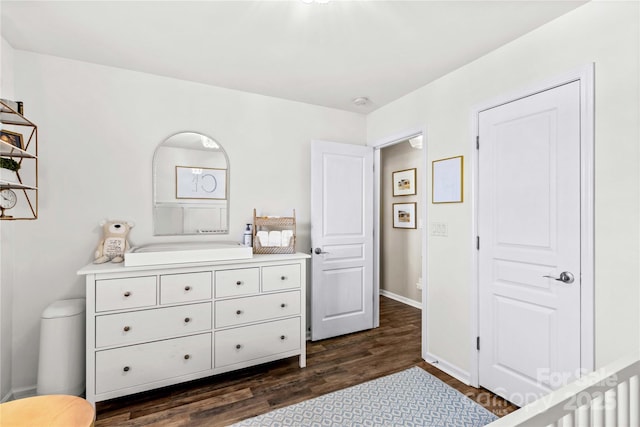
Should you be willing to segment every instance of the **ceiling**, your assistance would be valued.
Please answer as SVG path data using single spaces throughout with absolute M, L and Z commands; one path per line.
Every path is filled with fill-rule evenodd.
M 586 2 L 565 0 L 545 1 L 354 1 L 334 0 L 327 4 L 307 4 L 298 0 L 276 1 L 1 1 L 1 34 L 14 48 L 213 85 L 361 113 L 368 113 L 468 63 L 573 9 Z M 352 99 L 366 96 L 371 102 L 361 106 L 354 105 Z

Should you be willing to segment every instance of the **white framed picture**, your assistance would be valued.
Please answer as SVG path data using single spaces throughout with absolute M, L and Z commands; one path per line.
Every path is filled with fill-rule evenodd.
M 393 188 L 393 196 L 402 196 L 415 195 L 417 194 L 416 185 L 416 168 L 403 170 L 392 172 Z
M 393 203 L 393 228 L 397 228 L 416 229 L 416 205 L 415 201 L 410 203 Z
M 226 199 L 226 177 L 227 169 L 222 169 L 206 168 L 186 166 L 176 166 L 176 199 L 215 199 L 222 200 Z

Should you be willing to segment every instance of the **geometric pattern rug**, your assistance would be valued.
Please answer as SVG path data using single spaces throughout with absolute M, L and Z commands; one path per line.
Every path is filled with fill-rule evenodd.
M 495 415 L 419 367 L 414 367 L 404 371 L 311 399 L 236 423 L 236 427 L 254 426 L 259 427 L 314 427 L 363 426 L 476 427 L 483 426 L 497 419 Z

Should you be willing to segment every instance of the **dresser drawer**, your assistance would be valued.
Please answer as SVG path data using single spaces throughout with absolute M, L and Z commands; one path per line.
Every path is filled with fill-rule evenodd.
M 300 318 L 293 318 L 255 325 L 215 332 L 214 360 L 217 368 L 235 364 L 295 350 L 300 348 Z
M 212 369 L 211 352 L 211 333 L 156 342 L 96 352 L 95 367 L 95 394 L 104 393 L 207 370 Z
M 300 291 L 291 291 L 291 292 L 263 295 L 219 301 L 215 302 L 215 324 L 216 328 L 238 325 L 257 321 L 268 320 L 276 318 L 300 314 Z
M 148 341 L 208 330 L 212 329 L 212 303 L 202 303 L 189 305 L 104 315 L 96 317 L 96 348 L 108 346 L 123 345 L 139 342 Z
M 96 312 L 100 312 L 104 311 L 148 307 L 156 305 L 156 276 L 145 276 L 142 277 L 97 280 L 95 286 L 96 286 L 95 307 Z
M 293 264 L 291 265 L 283 265 L 263 267 L 262 270 L 262 289 L 264 292 L 295 288 L 300 288 L 301 283 L 300 270 L 300 264 Z
M 259 292 L 259 268 L 248 268 L 244 269 L 220 270 L 215 272 L 215 295 L 217 298 L 252 294 Z
M 189 302 L 207 299 L 211 299 L 212 289 L 212 277 L 211 272 L 199 272 L 197 273 L 169 274 L 160 276 L 160 303 L 165 304 Z

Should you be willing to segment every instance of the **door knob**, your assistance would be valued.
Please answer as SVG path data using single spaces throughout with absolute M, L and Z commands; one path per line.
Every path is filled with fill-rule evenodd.
M 314 252 L 316 253 L 314 254 L 328 254 L 329 252 L 322 251 L 322 249 L 318 247 L 319 248 L 315 248 Z
M 570 272 L 565 272 L 562 272 L 558 278 L 551 276 L 546 275 L 542 277 L 549 278 L 569 284 L 574 282 L 574 275 Z

